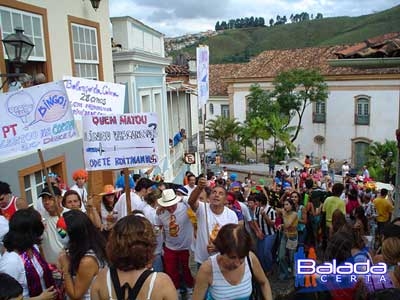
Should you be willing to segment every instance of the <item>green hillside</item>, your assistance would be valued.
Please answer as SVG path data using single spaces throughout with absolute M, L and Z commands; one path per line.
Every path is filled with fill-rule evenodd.
M 359 42 L 369 38 L 391 32 L 400 31 L 400 5 L 387 10 L 373 14 L 356 17 L 342 17 L 328 18 L 317 20 L 304 21 L 299 23 L 280 25 L 272 27 L 260 27 L 228 30 L 216 36 L 200 40 L 199 44 L 209 45 L 210 51 L 210 63 L 214 64 L 218 63 L 239 62 L 243 62 L 265 50 L 296 48 L 345 44 Z M 179 50 L 179 53 L 186 52 L 195 57 L 195 50 L 198 44 Z M 178 52 L 170 53 L 174 56 Z

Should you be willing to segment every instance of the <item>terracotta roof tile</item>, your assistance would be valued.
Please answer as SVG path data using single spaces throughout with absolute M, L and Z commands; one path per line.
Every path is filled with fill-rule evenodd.
M 228 84 L 223 81 L 223 78 L 233 77 L 240 68 L 246 64 L 215 64 L 209 66 L 209 78 L 210 96 L 220 96 L 227 95 Z
M 345 67 L 333 67 L 328 64 L 328 59 L 337 59 L 336 53 L 343 49 L 343 46 L 333 46 L 329 47 L 318 47 L 297 49 L 277 50 L 264 51 L 250 62 L 246 64 L 230 78 L 273 78 L 283 71 L 288 71 L 292 69 L 311 68 L 318 69 L 323 76 L 332 75 L 344 75 L 367 74 L 387 74 L 398 73 L 400 72 L 400 68 L 373 68 L 373 69 Z
M 371 38 L 361 43 L 359 43 L 354 45 L 348 46 L 335 53 L 340 59 L 348 58 L 367 57 L 391 57 L 399 55 L 400 47 L 400 32 L 394 32 Z
M 189 69 L 188 65 L 176 65 L 172 64 L 166 67 L 166 72 L 167 74 L 172 76 L 175 75 L 189 75 Z

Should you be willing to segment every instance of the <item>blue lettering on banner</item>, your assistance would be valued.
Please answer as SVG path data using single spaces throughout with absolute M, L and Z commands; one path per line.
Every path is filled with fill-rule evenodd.
M 150 164 L 154 163 L 153 159 L 151 155 L 143 155 L 139 156 L 133 156 L 125 157 L 115 158 L 115 165 L 117 166 L 126 165 L 145 164 Z
M 42 118 L 47 112 L 47 111 L 51 110 L 52 107 L 57 105 L 61 105 L 64 110 L 68 102 L 67 98 L 63 96 L 65 95 L 53 95 L 49 97 L 44 99 L 42 99 L 41 105 L 37 108 Z
M 52 133 L 55 135 L 59 134 L 66 131 L 70 131 L 74 129 L 74 120 L 70 120 L 62 123 L 58 123 L 53 125 Z
M 106 166 L 111 166 L 111 161 L 110 157 L 102 157 L 104 158 L 93 159 L 89 159 L 89 164 L 91 168 L 96 168 Z
M 100 87 L 97 83 L 93 86 L 87 85 L 82 85 L 80 80 L 79 82 L 79 80 L 74 83 L 70 80 L 65 80 L 65 85 L 66 89 L 73 89 L 71 90 L 81 91 L 85 93 L 91 93 L 100 95 L 104 95 L 114 97 L 119 97 L 119 94 L 115 91 L 111 90 L 111 86 L 110 88 L 106 83 L 104 86 Z

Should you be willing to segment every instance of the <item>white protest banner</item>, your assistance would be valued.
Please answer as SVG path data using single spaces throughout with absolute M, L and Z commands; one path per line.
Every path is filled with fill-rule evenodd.
M 200 109 L 207 103 L 209 96 L 209 50 L 208 46 L 201 46 L 196 49 L 197 71 L 198 98 L 198 103 Z
M 73 113 L 76 119 L 80 120 L 82 116 L 89 115 L 114 115 L 123 113 L 125 97 L 125 85 L 99 81 L 91 80 L 83 78 L 64 76 L 65 87 L 66 89 Z
M 8 93 L 0 94 L 0 109 L 3 113 L 0 119 L 1 136 L 0 141 L 0 158 L 5 159 L 17 156 L 31 151 L 35 151 L 39 148 L 48 148 L 68 142 L 77 137 L 77 133 L 72 112 L 69 103 L 67 94 L 65 90 L 63 81 L 47 83 Z
M 99 116 L 83 116 L 83 137 L 84 157 L 86 170 L 95 170 L 116 169 L 141 167 L 154 165 L 158 165 L 157 133 L 158 119 L 156 113 L 140 113 L 136 114 L 130 114 Z

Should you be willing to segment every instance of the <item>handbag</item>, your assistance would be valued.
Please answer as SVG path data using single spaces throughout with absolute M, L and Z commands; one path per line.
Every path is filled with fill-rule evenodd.
M 293 239 L 287 238 L 286 245 L 286 249 L 292 250 L 296 250 L 298 245 L 298 241 L 297 239 Z
M 249 259 L 249 255 L 247 255 L 247 259 L 249 267 L 251 272 L 252 278 L 252 292 L 249 299 L 252 300 L 262 300 L 264 299 L 263 294 L 261 288 L 259 284 L 255 278 L 252 267 L 250 257 Z

